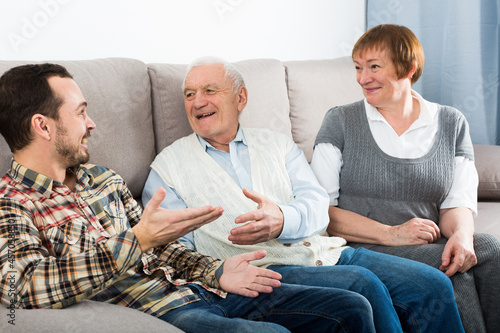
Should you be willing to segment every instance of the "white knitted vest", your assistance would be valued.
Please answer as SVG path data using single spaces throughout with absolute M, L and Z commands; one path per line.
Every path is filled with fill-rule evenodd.
M 160 153 L 151 166 L 169 187 L 174 188 L 189 208 L 206 205 L 220 206 L 224 208 L 223 216 L 217 220 L 200 228 L 194 232 L 194 241 L 197 251 L 210 256 L 224 259 L 237 254 L 262 249 L 267 250 L 268 255 L 263 259 L 252 263 L 257 266 L 284 265 L 311 266 L 318 264 L 335 265 L 346 242 L 343 238 L 315 235 L 303 241 L 286 246 L 275 240 L 252 245 L 235 245 L 228 241 L 229 231 L 239 225 L 233 222 L 237 216 L 257 209 L 257 204 L 244 196 L 242 190 L 226 171 L 221 168 L 203 149 L 194 132 L 192 135 L 179 139 Z M 285 165 L 285 158 L 293 146 L 293 141 L 284 135 L 265 129 L 242 129 L 248 145 L 251 164 L 251 177 L 254 190 L 270 199 L 277 204 L 286 204 L 293 200 L 292 186 Z

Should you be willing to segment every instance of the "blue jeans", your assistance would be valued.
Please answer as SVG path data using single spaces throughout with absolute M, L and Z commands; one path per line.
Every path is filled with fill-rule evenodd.
M 200 297 L 199 301 L 187 304 L 166 313 L 159 318 L 187 332 L 290 332 L 375 332 L 371 306 L 365 298 L 356 293 L 340 289 L 288 284 L 283 284 L 269 294 L 262 294 L 255 298 L 251 298 L 230 294 L 224 299 L 196 285 L 192 284 L 188 286 Z
M 307 267 L 289 266 L 270 266 L 269 268 L 282 274 L 282 283 L 318 286 L 350 290 L 365 296 L 372 306 L 375 325 L 377 332 L 399 332 L 403 329 L 408 332 L 464 332 L 460 319 L 454 297 L 452 285 L 449 278 L 439 270 L 419 262 L 362 249 L 347 248 L 342 253 L 338 263 L 334 266 Z

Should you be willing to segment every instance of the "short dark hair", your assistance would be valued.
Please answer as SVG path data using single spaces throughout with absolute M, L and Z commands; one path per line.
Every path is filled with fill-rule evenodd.
M 366 50 L 375 50 L 379 51 L 386 50 L 396 68 L 398 78 L 403 78 L 411 71 L 414 65 L 416 65 L 416 70 L 411 79 L 411 84 L 415 84 L 422 74 L 425 59 L 422 46 L 415 34 L 408 28 L 404 26 L 392 24 L 381 24 L 370 29 L 362 35 L 353 48 L 352 54 L 352 58 L 362 55 Z
M 7 142 L 12 152 L 22 149 L 29 145 L 33 139 L 33 134 L 31 131 L 31 119 L 37 113 L 56 120 L 60 119 L 58 111 L 63 102 L 62 98 L 56 95 L 49 85 L 48 78 L 56 76 L 63 78 L 73 78 L 64 66 L 56 64 L 45 63 L 43 64 L 31 64 L 14 67 L 3 74 L 0 78 L 0 132 Z

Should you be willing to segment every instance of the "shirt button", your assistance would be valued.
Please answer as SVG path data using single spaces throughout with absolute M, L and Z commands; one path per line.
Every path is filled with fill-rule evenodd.
M 290 247 L 292 245 L 290 243 L 289 243 L 282 244 L 286 247 Z
M 303 242 L 304 246 L 309 247 L 311 246 L 311 243 L 309 242 L 304 242 L 304 244 Z
M 323 266 L 323 264 L 321 260 L 318 260 L 315 262 L 316 266 Z

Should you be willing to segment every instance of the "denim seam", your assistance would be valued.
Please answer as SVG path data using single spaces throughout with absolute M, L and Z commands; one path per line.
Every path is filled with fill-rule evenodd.
M 344 327 L 343 321 L 338 318 L 326 313 L 320 311 L 304 310 L 291 310 L 287 311 L 279 310 L 272 310 L 267 312 L 254 312 L 248 316 L 249 320 L 257 321 L 273 315 L 292 315 L 290 314 L 306 315 L 319 316 L 327 319 L 336 321 L 342 328 L 343 332 L 349 332 L 345 326 Z

